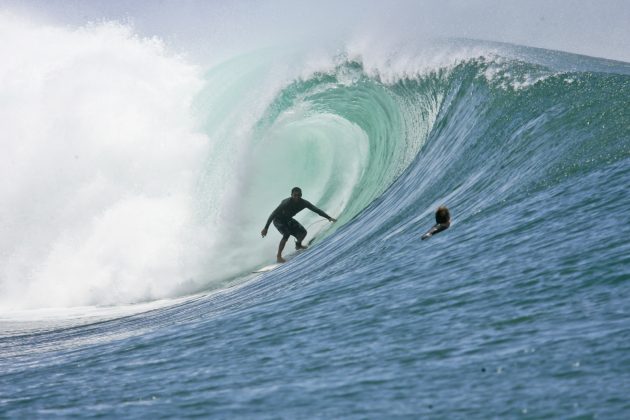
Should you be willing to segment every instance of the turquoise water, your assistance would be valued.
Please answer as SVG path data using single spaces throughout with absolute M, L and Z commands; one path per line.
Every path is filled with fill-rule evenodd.
M 58 277 L 59 284 L 75 292 L 77 305 L 49 299 L 45 305 L 17 297 L 2 310 L 0 345 L 0 416 L 7 418 L 95 417 L 334 418 L 626 418 L 630 412 L 628 379 L 630 372 L 630 192 L 630 65 L 550 51 L 466 42 L 456 50 L 467 52 L 442 63 L 421 66 L 409 56 L 380 63 L 347 54 L 334 54 L 323 64 L 314 65 L 291 52 L 261 51 L 209 68 L 189 105 L 208 144 L 185 201 L 216 244 L 210 245 L 191 235 L 202 258 L 182 258 L 183 266 L 200 268 L 169 279 L 180 286 L 166 289 L 158 281 L 149 282 L 167 253 L 154 261 L 129 246 L 126 251 L 152 269 L 122 278 L 138 287 L 126 292 L 118 277 L 137 272 L 101 249 L 97 267 L 78 280 L 96 279 L 108 287 L 84 291 L 67 277 Z M 311 248 L 273 272 L 253 276 L 252 269 L 272 262 L 279 237 L 273 229 L 264 241 L 258 235 L 269 213 L 294 185 L 302 186 L 305 197 L 340 220 L 332 226 L 305 211 L 297 216 L 315 238 Z M 425 242 L 419 236 L 432 225 L 435 208 L 445 203 L 453 215 L 451 228 Z M 18 268 L 3 271 L 3 290 L 19 290 Z M 31 272 L 30 285 L 48 285 Z

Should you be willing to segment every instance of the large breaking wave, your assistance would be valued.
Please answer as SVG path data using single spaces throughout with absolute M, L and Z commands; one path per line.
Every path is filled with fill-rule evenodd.
M 294 185 L 302 186 L 306 198 L 340 219 L 335 226 L 317 222 L 316 214 L 299 215 L 311 237 L 326 238 L 345 226 L 343 236 L 349 249 L 367 238 L 385 240 L 427 216 L 437 204 L 474 195 L 465 213 L 470 217 L 568 177 L 581 177 L 603 165 L 628 157 L 628 67 L 624 64 L 511 46 L 465 41 L 440 41 L 429 46 L 408 44 L 385 49 L 361 43 L 317 51 L 297 47 L 263 50 L 238 57 L 205 70 L 170 52 L 159 40 L 138 38 L 125 25 L 105 24 L 74 30 L 26 25 L 14 18 L 3 17 L 0 45 L 7 60 L 0 63 L 3 139 L 0 231 L 0 311 L 32 308 L 119 305 L 175 297 L 226 286 L 272 258 L 277 242 L 258 235 L 269 213 Z

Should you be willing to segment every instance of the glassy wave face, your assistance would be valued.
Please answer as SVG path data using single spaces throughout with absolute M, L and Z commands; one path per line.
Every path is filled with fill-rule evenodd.
M 492 417 L 497 416 L 619 416 L 628 410 L 625 391 L 630 362 L 627 351 L 630 256 L 630 65 L 522 47 L 457 41 L 423 49 L 406 46 L 385 54 L 354 46 L 332 54 L 277 50 L 247 54 L 204 71 L 168 54 L 160 44 L 136 39 L 124 28 L 108 26 L 85 32 L 46 31 L 47 46 L 57 46 L 55 61 L 45 55 L 36 31 L 22 34 L 23 49 L 14 61 L 1 63 L 5 152 L 2 157 L 1 323 L 3 414 L 17 417 L 45 414 L 216 415 L 300 417 L 320 413 L 321 417 L 415 415 Z M 279 237 L 273 229 L 265 240 L 258 235 L 269 214 L 295 185 L 302 187 L 305 198 L 340 220 L 332 225 L 305 211 L 296 216 L 315 240 L 311 249 L 274 271 L 258 277 L 250 271 L 273 261 Z M 450 207 L 452 227 L 427 241 L 419 238 L 433 223 L 437 206 Z M 54 371 L 56 380 L 40 384 L 40 376 Z M 99 387 L 99 393 L 79 393 L 86 384 Z M 35 387 L 43 392 L 35 405 Z

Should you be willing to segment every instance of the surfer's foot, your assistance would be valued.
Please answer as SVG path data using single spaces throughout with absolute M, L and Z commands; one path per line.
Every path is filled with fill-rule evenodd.
M 301 243 L 296 242 L 295 245 L 295 249 L 298 250 L 303 249 L 307 249 L 307 246 L 306 246 Z
M 287 261 L 281 256 L 277 256 L 277 262 L 280 263 L 284 263 Z

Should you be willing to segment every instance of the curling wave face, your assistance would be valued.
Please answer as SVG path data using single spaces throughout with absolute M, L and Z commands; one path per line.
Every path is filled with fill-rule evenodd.
M 366 238 L 385 241 L 411 228 L 443 202 L 460 206 L 459 221 L 498 211 L 507 202 L 549 187 L 569 177 L 581 177 L 628 156 L 627 66 L 526 49 L 466 43 L 439 46 L 422 52 L 402 48 L 387 54 L 356 46 L 332 54 L 276 50 L 258 51 L 218 65 L 205 72 L 168 53 L 160 41 L 136 39 L 128 28 L 110 24 L 77 30 L 27 27 L 7 20 L 0 45 L 21 44 L 15 60 L 1 63 L 4 127 L 9 143 L 3 156 L 1 263 L 1 311 L 30 308 L 116 305 L 182 296 L 228 285 L 274 255 L 275 240 L 259 240 L 258 233 L 269 213 L 294 185 L 302 186 L 305 197 L 340 220 L 336 225 L 314 224 L 318 216 L 301 213 L 301 220 L 319 240 L 332 236 L 329 244 L 339 250 L 356 248 Z

